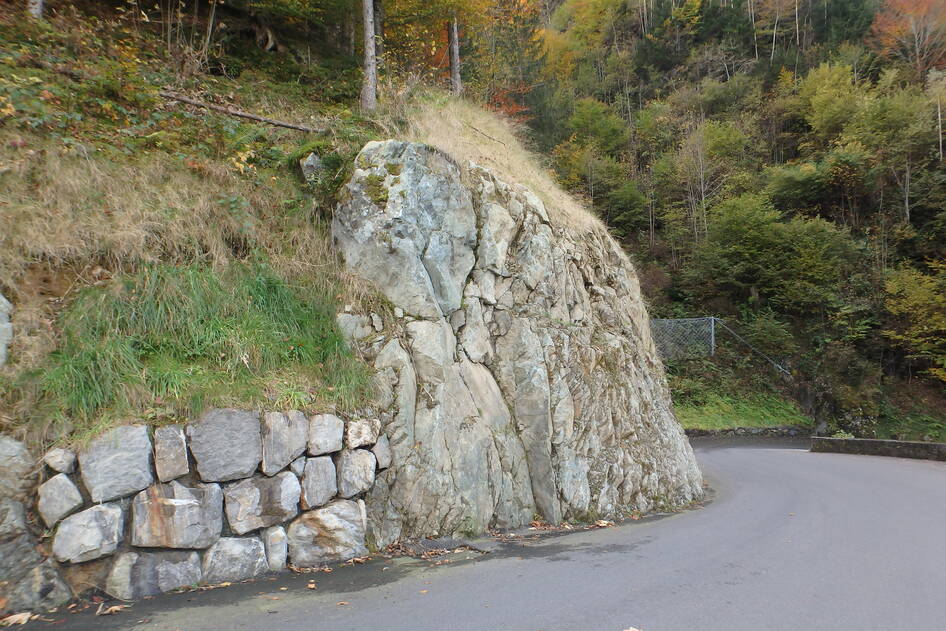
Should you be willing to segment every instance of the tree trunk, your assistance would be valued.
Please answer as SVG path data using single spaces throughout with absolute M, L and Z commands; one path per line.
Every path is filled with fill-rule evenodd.
M 380 68 L 384 63 L 384 8 L 381 0 L 374 0 L 373 8 L 374 12 L 373 21 L 374 19 L 374 29 L 376 52 L 376 56 Z
M 456 17 L 454 16 L 448 25 L 448 36 L 450 64 L 451 92 L 456 96 L 461 95 L 463 88 L 461 79 L 460 68 L 459 38 L 458 31 L 458 22 Z
M 363 10 L 364 42 L 364 76 L 361 94 L 361 108 L 366 111 L 374 111 L 377 107 L 377 68 L 376 45 L 374 27 L 374 0 L 362 0 Z
M 774 61 L 774 57 L 776 48 L 777 34 L 780 16 L 780 8 L 777 4 L 776 8 L 776 12 L 775 21 L 773 29 L 772 45 L 770 57 L 770 61 Z
M 944 158 L 943 127 L 942 116 L 942 98 L 938 96 L 937 99 L 937 122 L 939 141 L 939 157 L 942 162 Z
M 44 5 L 44 0 L 28 0 L 28 11 L 30 15 L 34 18 L 38 19 L 42 19 L 43 15 Z

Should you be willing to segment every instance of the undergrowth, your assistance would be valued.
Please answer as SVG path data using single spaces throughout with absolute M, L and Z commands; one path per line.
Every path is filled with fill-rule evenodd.
M 677 418 L 685 428 L 702 429 L 726 429 L 740 427 L 762 428 L 780 426 L 810 426 L 812 421 L 801 413 L 794 403 L 780 395 L 757 393 L 733 396 L 714 394 L 709 396 L 700 403 L 678 403 L 675 407 Z
M 223 271 L 200 265 L 175 266 L 153 265 L 103 286 L 82 290 L 59 316 L 60 344 L 37 369 L 24 373 L 17 384 L 22 406 L 33 411 L 35 418 L 73 424 L 73 433 L 137 412 L 154 421 L 197 413 L 206 406 L 236 403 L 302 408 L 318 403 L 351 407 L 367 397 L 370 381 L 367 369 L 348 351 L 334 323 L 335 309 L 332 297 L 300 291 L 287 285 L 266 266 L 234 264 Z

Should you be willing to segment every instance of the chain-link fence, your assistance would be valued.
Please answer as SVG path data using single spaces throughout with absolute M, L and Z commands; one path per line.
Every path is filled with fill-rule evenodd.
M 652 336 L 659 353 L 664 360 L 712 356 L 716 353 L 717 331 L 724 331 L 735 340 L 766 360 L 775 368 L 786 375 L 790 375 L 789 371 L 773 359 L 755 347 L 720 319 L 713 317 L 700 317 L 702 318 L 650 319 Z
M 666 319 L 651 319 L 651 332 L 659 353 L 663 359 L 674 359 L 710 356 L 715 354 L 716 317 L 702 317 L 700 318 Z

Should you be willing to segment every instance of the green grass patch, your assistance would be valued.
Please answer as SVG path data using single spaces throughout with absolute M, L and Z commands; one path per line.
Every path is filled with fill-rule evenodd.
M 289 286 L 264 265 L 233 264 L 222 271 L 198 264 L 183 266 L 153 265 L 104 286 L 84 290 L 59 316 L 60 344 L 41 368 L 24 376 L 24 391 L 33 391 L 41 417 L 66 421 L 75 433 L 101 428 L 102 420 L 132 414 L 159 421 L 169 416 L 192 415 L 208 405 L 230 404 L 301 408 L 330 402 L 347 409 L 370 399 L 370 377 L 365 366 L 348 351 L 334 321 L 336 307 L 329 297 Z
M 749 394 L 741 396 L 732 396 L 708 394 L 698 403 L 680 403 L 675 406 L 676 415 L 684 428 L 713 430 L 746 427 L 760 428 L 789 425 L 796 426 L 812 426 L 812 420 L 801 413 L 794 403 L 774 394 Z

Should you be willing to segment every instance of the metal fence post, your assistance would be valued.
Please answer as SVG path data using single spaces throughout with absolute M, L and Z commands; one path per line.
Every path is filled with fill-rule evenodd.
M 715 327 L 716 317 L 710 317 L 710 355 L 715 357 Z

